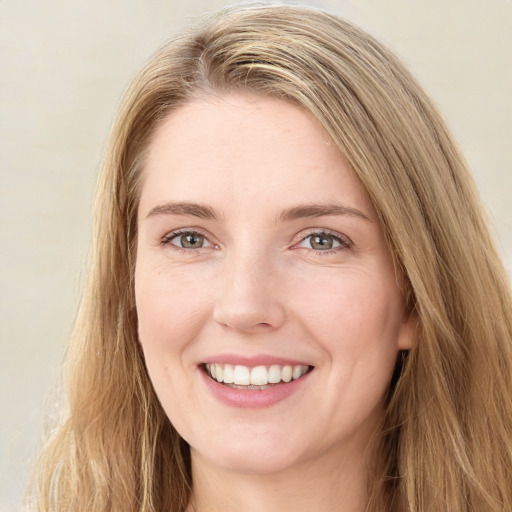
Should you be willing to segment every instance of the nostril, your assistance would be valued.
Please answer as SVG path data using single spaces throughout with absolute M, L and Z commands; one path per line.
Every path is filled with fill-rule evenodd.
M 231 306 L 224 304 L 217 307 L 213 315 L 215 320 L 220 324 L 228 328 L 239 331 L 256 331 L 272 329 L 281 325 L 284 319 L 284 313 L 280 305 L 276 304 L 268 304 L 258 308 L 250 308 L 244 309 L 242 305 Z
M 213 318 L 216 322 L 228 328 L 238 331 L 257 331 L 276 328 L 284 321 L 285 313 L 283 293 L 275 280 L 266 279 L 268 267 L 263 268 L 258 262 L 258 258 L 253 254 L 245 255 L 238 254 L 226 263 L 227 267 L 223 282 L 219 288 L 214 307 Z

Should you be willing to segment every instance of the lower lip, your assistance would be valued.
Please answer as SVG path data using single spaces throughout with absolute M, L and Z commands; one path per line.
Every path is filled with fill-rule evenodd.
M 222 403 L 232 407 L 245 408 L 264 408 L 269 407 L 289 397 L 298 391 L 303 385 L 308 378 L 311 372 L 304 375 L 300 378 L 287 383 L 278 384 L 262 390 L 252 389 L 243 389 L 233 388 L 219 383 L 207 375 L 200 367 L 199 371 L 207 387 L 214 396 L 217 399 Z

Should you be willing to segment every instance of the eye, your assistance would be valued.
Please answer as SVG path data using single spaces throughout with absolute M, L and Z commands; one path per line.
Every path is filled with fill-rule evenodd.
M 317 251 L 328 251 L 336 249 L 350 247 L 351 242 L 343 236 L 325 232 L 317 232 L 311 234 L 303 239 L 297 246 L 300 247 L 310 249 Z
M 166 235 L 162 241 L 162 244 L 168 244 L 168 243 L 180 248 L 193 250 L 211 246 L 210 242 L 209 242 L 205 236 L 197 232 L 193 231 L 183 231 L 181 232 L 173 232 Z

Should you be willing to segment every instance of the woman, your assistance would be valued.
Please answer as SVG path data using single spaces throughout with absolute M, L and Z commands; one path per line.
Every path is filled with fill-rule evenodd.
M 376 511 L 503 511 L 512 509 L 512 306 L 509 282 L 496 254 L 471 176 L 434 107 L 399 61 L 371 37 L 341 19 L 309 8 L 272 6 L 227 11 L 199 29 L 170 41 L 151 59 L 130 86 L 117 115 L 99 183 L 90 272 L 69 355 L 69 415 L 49 441 L 39 460 L 38 505 L 40 510 L 135 511 L 297 510 Z

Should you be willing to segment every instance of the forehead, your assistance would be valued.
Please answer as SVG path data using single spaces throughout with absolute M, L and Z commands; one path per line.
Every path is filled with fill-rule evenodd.
M 209 203 L 222 199 L 235 203 L 241 200 L 272 200 L 274 204 L 297 200 L 308 202 L 351 202 L 372 210 L 366 191 L 354 174 L 343 155 L 320 124 L 309 112 L 289 102 L 268 97 L 242 94 L 231 94 L 223 96 L 214 96 L 188 103 L 173 111 L 158 128 L 150 145 L 144 171 L 141 204 L 172 199 L 200 201 Z

